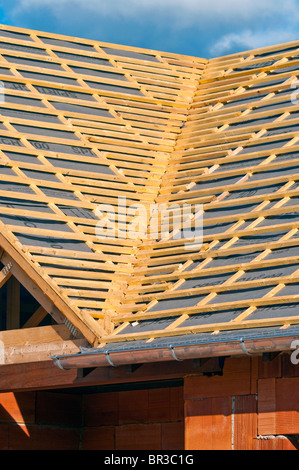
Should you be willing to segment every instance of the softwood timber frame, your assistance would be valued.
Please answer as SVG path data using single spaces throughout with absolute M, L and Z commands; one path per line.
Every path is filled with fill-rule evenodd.
M 1 258 L 0 287 L 6 282 L 18 289 L 15 279 L 27 289 L 41 306 L 20 326 L 18 296 L 9 296 L 9 328 L 24 328 L 35 345 L 40 339 L 40 327 L 52 339 L 41 344 L 36 360 L 66 353 L 77 353 L 82 345 L 98 347 L 99 353 L 108 346 L 143 341 L 149 346 L 157 340 L 201 334 L 218 335 L 222 333 L 275 327 L 284 330 L 299 325 L 298 283 L 299 279 L 298 228 L 299 103 L 294 98 L 294 88 L 299 72 L 299 41 L 208 60 L 199 58 L 122 46 L 4 26 L 1 30 L 0 71 L 6 98 L 1 105 L 0 128 L 0 236 Z M 105 203 L 117 208 L 118 198 L 126 198 L 129 203 L 142 203 L 149 211 L 152 204 L 176 204 L 170 223 L 175 224 L 185 203 L 192 206 L 192 224 L 196 221 L 195 206 L 202 203 L 204 217 L 204 235 L 201 249 L 185 250 L 186 240 L 176 240 L 172 232 L 167 240 L 100 239 L 96 234 L 98 204 Z M 133 219 L 120 209 L 119 227 L 123 228 Z M 57 325 L 37 327 L 48 314 Z M 2 332 L 7 348 L 12 346 L 10 332 Z M 26 360 L 16 352 L 16 362 Z M 230 298 L 231 291 L 240 293 Z M 65 340 L 65 327 L 70 333 Z

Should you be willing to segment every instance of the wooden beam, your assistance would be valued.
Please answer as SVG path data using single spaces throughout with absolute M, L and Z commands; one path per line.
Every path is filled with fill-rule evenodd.
M 0 289 L 2 288 L 5 283 L 9 280 L 12 274 L 11 273 L 12 264 L 10 262 L 8 265 L 4 266 L 0 273 Z M 3 253 L 2 253 L 0 257 L 1 259 Z
M 82 371 L 75 369 L 66 371 L 62 370 L 55 366 L 53 361 L 38 362 L 23 364 L 11 364 L 0 366 L 0 392 L 18 391 L 41 390 L 63 388 L 77 388 L 89 386 L 116 384 L 122 384 L 151 381 L 168 380 L 182 378 L 186 375 L 203 373 L 205 365 L 198 367 L 193 360 L 187 360 L 182 362 L 172 362 L 144 364 L 132 373 L 127 366 L 122 366 L 115 368 L 107 367 L 97 368 L 85 377 L 83 377 Z
M 53 318 L 57 323 L 63 323 L 64 319 L 63 315 L 62 315 L 50 300 L 46 297 L 45 293 L 41 290 L 39 286 L 30 279 L 22 269 L 14 260 L 8 253 L 4 252 L 2 259 L 3 262 L 7 264 L 10 263 L 12 266 L 11 273 L 28 291 L 44 308 Z
M 22 327 L 23 329 L 28 328 L 37 327 L 43 319 L 47 316 L 48 312 L 41 306 L 39 306 L 39 307 L 35 312 L 27 321 Z
M 4 346 L 4 364 L 13 364 L 48 361 L 53 355 L 60 354 L 74 354 L 80 352 L 80 347 L 87 347 L 89 342 L 80 335 L 75 339 L 65 324 L 49 326 L 25 328 L 5 331 L 0 332 L 0 340 Z

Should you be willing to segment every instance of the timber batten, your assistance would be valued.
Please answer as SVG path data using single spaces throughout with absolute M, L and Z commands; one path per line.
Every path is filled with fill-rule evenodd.
M 299 107 L 297 94 L 299 71 L 299 41 L 211 59 L 192 57 L 0 25 L 0 121 L 0 449 L 6 449 L 183 450 L 233 450 L 298 449 L 298 388 L 299 288 Z M 142 209 L 147 222 L 137 237 L 130 232 L 136 222 L 136 208 Z M 182 222 L 190 229 L 185 236 L 179 236 Z M 98 229 L 108 221 L 108 236 Z M 202 236 L 196 232 L 202 221 Z
M 298 282 L 298 140 L 298 104 L 294 96 L 299 45 L 295 42 L 209 60 L 50 34 L 1 25 L 1 75 L 4 91 L 0 120 L 0 212 L 2 259 L 1 283 L 8 289 L 8 329 L 37 327 L 50 317 L 54 323 L 64 323 L 99 349 L 124 342 L 134 345 L 147 340 L 153 348 L 162 339 L 176 340 L 194 335 L 216 335 L 227 332 L 242 334 L 248 330 L 274 328 L 295 328 L 299 321 Z M 129 238 L 126 233 L 135 216 L 120 200 L 130 205 L 142 204 L 151 216 L 148 223 L 152 223 L 152 205 L 174 205 L 170 219 L 160 221 L 155 238 Z M 203 244 L 185 247 L 193 240 L 176 238 L 176 226 L 186 203 L 191 207 L 191 228 L 200 216 L 196 208 L 201 204 L 203 220 Z M 120 238 L 98 237 L 97 228 L 103 217 L 98 212 L 100 204 L 106 204 L 117 213 Z M 19 295 L 9 295 L 16 278 L 37 300 L 31 314 L 21 321 L 18 303 Z M 162 234 L 170 221 L 170 231 L 166 239 Z M 12 269 L 6 272 L 7 263 L 12 263 Z

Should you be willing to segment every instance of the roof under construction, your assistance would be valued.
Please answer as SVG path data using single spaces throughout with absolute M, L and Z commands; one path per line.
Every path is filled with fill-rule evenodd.
M 243 352 L 249 352 L 244 341 L 258 340 L 264 344 L 270 338 L 289 338 L 299 334 L 299 126 L 299 41 L 230 55 L 210 60 L 22 29 L 2 25 L 0 31 L 0 78 L 3 84 L 0 123 L 0 240 L 2 269 L 0 287 L 14 275 L 38 302 L 37 311 L 26 317 L 20 329 L 36 328 L 48 317 L 57 324 L 65 324 L 75 337 L 84 338 L 89 344 L 79 352 L 105 353 L 112 364 L 109 353 L 139 350 L 143 356 L 166 347 L 176 359 L 175 347 L 208 345 L 224 354 L 220 344 L 241 341 Z M 141 207 L 149 214 L 143 236 L 132 236 L 130 230 Z M 167 211 L 160 216 L 154 235 L 151 230 L 155 216 L 153 209 L 162 207 Z M 190 230 L 186 237 L 178 236 L 177 224 L 183 220 Z M 105 221 L 108 233 L 98 231 Z M 200 240 L 193 237 L 200 225 Z

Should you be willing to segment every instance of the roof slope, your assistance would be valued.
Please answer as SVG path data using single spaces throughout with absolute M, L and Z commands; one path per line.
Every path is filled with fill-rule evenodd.
M 209 60 L 108 44 L 3 26 L 0 32 L 1 76 L 5 90 L 5 103 L 1 105 L 0 244 L 44 290 L 67 319 L 92 343 L 111 348 L 157 347 L 165 342 L 216 341 L 233 334 L 266 336 L 271 332 L 293 331 L 299 323 L 299 249 L 298 181 L 299 177 L 299 107 L 296 91 L 296 80 L 299 73 L 298 42 Z M 100 238 L 95 229 L 102 216 L 98 211 L 99 204 L 108 204 L 118 212 L 118 228 L 125 229 L 132 217 L 126 218 L 120 199 L 130 204 L 140 203 L 149 210 L 154 203 L 173 207 L 169 236 L 141 239 L 126 237 Z M 184 205 L 191 206 L 190 224 L 195 226 L 198 215 L 198 205 L 203 205 L 203 245 L 186 246 L 186 239 L 175 238 L 175 224 Z

